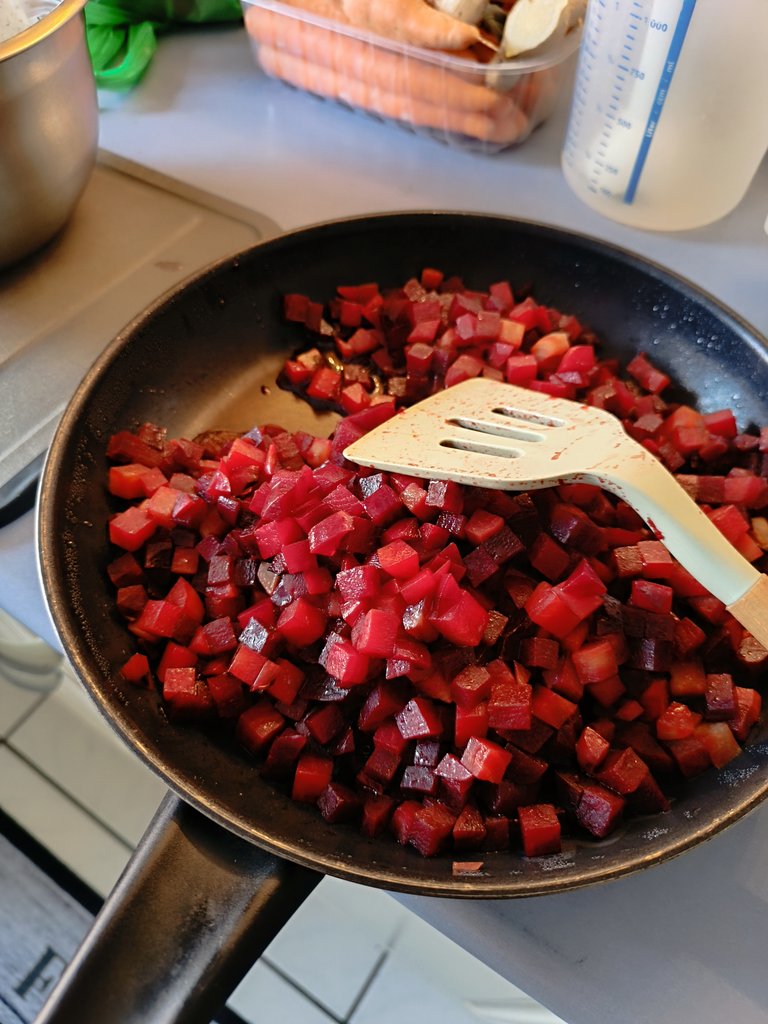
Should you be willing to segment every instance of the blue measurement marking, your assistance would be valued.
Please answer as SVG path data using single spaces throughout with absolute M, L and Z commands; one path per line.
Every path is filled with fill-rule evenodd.
M 684 41 L 697 0 L 683 0 L 680 15 L 673 35 L 643 136 L 623 199 L 624 204 L 631 204 L 634 200 L 639 182 L 668 93 L 671 81 L 677 66 Z

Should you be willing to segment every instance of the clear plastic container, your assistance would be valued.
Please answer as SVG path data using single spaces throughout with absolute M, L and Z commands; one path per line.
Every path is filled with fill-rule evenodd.
M 309 92 L 403 126 L 456 147 L 494 153 L 522 143 L 551 113 L 561 89 L 572 81 L 573 68 L 569 59 L 578 47 L 580 33 L 574 30 L 551 46 L 544 45 L 538 55 L 483 64 L 469 55 L 411 46 L 309 13 L 301 8 L 270 0 L 242 0 L 245 22 L 257 62 L 266 74 Z

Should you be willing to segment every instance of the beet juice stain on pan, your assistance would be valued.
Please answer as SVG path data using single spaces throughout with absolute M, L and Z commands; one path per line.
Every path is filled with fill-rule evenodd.
M 61 421 L 44 470 L 38 518 L 39 557 L 47 600 L 65 650 L 102 713 L 140 757 L 164 779 L 172 791 L 78 957 L 54 994 L 40 1022 L 206 1022 L 324 872 L 367 884 L 427 895 L 486 898 L 536 896 L 610 880 L 668 859 L 711 837 L 755 806 L 768 792 L 766 727 L 730 768 L 698 777 L 664 816 L 631 821 L 620 834 L 601 844 L 567 841 L 559 857 L 527 860 L 517 853 L 483 854 L 484 869 L 473 877 L 454 875 L 451 856 L 425 859 L 388 836 L 371 841 L 351 826 L 325 824 L 314 809 L 295 803 L 260 777 L 253 759 L 214 734 L 168 721 L 155 694 L 125 684 L 117 670 L 133 650 L 132 638 L 117 615 L 107 576 L 107 521 L 114 508 L 106 491 L 106 443 L 113 432 L 148 420 L 165 426 L 171 436 L 190 436 L 211 428 L 241 430 L 266 421 L 327 433 L 335 422 L 274 385 L 276 375 L 296 336 L 282 318 L 282 294 L 300 291 L 322 301 L 340 284 L 373 281 L 396 286 L 428 265 L 462 276 L 470 289 L 507 277 L 517 289 L 530 285 L 539 301 L 574 314 L 604 341 L 605 350 L 626 362 L 642 348 L 707 412 L 731 405 L 742 426 L 768 422 L 768 348 L 749 326 L 693 286 L 647 261 L 592 239 L 536 224 L 480 215 L 448 213 L 406 213 L 357 218 L 296 231 L 218 263 L 165 296 L 124 330 L 87 374 Z

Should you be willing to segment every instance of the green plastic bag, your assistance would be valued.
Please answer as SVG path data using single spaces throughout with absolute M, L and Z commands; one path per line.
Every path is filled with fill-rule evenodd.
M 87 40 L 96 83 L 101 88 L 123 91 L 130 89 L 139 81 L 153 58 L 157 44 L 157 34 L 178 25 L 234 21 L 242 19 L 242 9 L 239 0 L 126 0 L 122 3 L 111 0 L 89 0 L 84 8 Z

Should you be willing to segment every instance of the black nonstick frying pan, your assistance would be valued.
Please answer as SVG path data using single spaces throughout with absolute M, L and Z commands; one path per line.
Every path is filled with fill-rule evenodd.
M 282 294 L 297 291 L 325 300 L 342 283 L 398 284 L 434 265 L 478 288 L 507 277 L 517 289 L 531 285 L 538 300 L 575 314 L 604 340 L 606 351 L 626 360 L 643 349 L 706 411 L 731 406 L 742 425 L 768 423 L 768 350 L 765 340 L 713 299 L 656 265 L 592 239 L 531 223 L 471 214 L 425 212 L 372 216 L 325 224 L 290 233 L 218 263 L 159 300 L 123 331 L 87 374 L 61 421 L 45 467 L 39 499 L 38 546 L 45 595 L 65 650 L 99 708 L 121 736 L 167 783 L 170 794 L 83 947 L 43 1012 L 40 1023 L 154 1024 L 209 1021 L 241 976 L 325 872 L 365 884 L 427 895 L 483 898 L 536 896 L 609 880 L 654 865 L 708 839 L 756 805 L 768 792 L 766 727 L 739 759 L 738 786 L 713 771 L 692 782 L 657 828 L 638 818 L 604 844 L 568 842 L 557 867 L 513 853 L 488 854 L 483 872 L 469 877 L 454 874 L 450 855 L 426 860 L 387 837 L 369 841 L 353 827 L 325 825 L 313 809 L 293 803 L 261 778 L 247 754 L 191 726 L 172 723 L 160 710 L 156 696 L 123 683 L 117 669 L 132 650 L 131 638 L 116 615 L 106 575 L 106 522 L 113 508 L 105 487 L 105 447 L 110 433 L 148 420 L 166 426 L 173 437 L 213 428 L 246 430 L 256 423 L 277 422 L 294 429 L 318 422 L 305 404 L 274 386 L 276 372 L 299 336 L 282 319 Z M 325 415 L 319 428 L 329 430 L 334 420 Z

